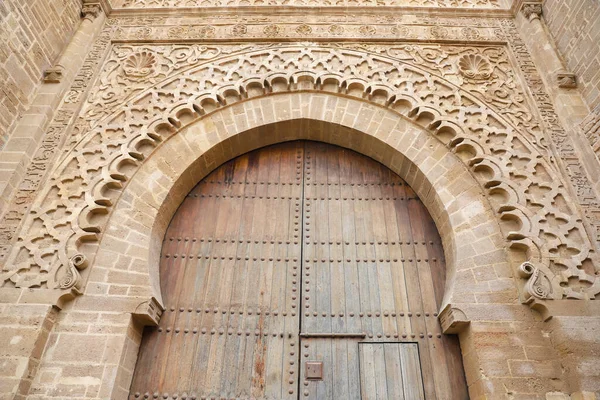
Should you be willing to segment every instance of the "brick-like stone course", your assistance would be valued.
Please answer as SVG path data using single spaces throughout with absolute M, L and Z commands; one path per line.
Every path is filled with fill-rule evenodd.
M 56 309 L 47 305 L 32 305 L 0 304 L 0 399 L 6 399 L 17 400 L 25 398 L 37 373 L 43 352 L 56 319 Z
M 2 149 L 20 116 L 26 111 L 42 81 L 44 70 L 50 67 L 54 64 L 69 41 L 80 20 L 81 0 L 5 0 L 0 2 L 0 149 Z
M 592 109 L 600 105 L 600 3 L 596 0 L 545 0 L 543 7 L 544 18 L 559 50 L 564 57 L 570 71 L 576 74 L 583 95 L 588 105 Z

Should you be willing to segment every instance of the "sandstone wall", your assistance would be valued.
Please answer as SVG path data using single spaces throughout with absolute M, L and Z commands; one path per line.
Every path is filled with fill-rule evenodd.
M 183 198 L 198 180 L 219 164 L 258 145 L 304 137 L 286 126 L 271 130 L 264 126 L 290 120 L 315 120 L 324 125 L 310 131 L 314 138 L 353 148 L 399 171 L 428 203 L 432 215 L 438 215 L 440 234 L 448 240 L 446 260 L 454 260 L 447 287 L 447 306 L 439 314 L 444 331 L 460 336 L 465 370 L 473 399 L 587 400 L 599 392 L 600 329 L 599 278 L 600 211 L 597 200 L 600 186 L 596 158 L 584 155 L 586 141 L 575 128 L 590 110 L 579 93 L 592 87 L 579 72 L 580 89 L 559 87 L 555 78 L 562 65 L 542 20 L 554 25 L 569 11 L 519 12 L 500 8 L 501 0 L 457 0 L 460 4 L 480 7 L 473 11 L 450 9 L 451 0 L 384 0 L 383 4 L 442 8 L 438 10 L 345 12 L 329 10 L 303 14 L 253 10 L 200 15 L 201 0 L 118 0 L 124 8 L 147 7 L 143 10 L 116 10 L 90 2 L 78 26 L 79 0 L 0 0 L 1 34 L 10 39 L 0 44 L 0 87 L 10 88 L 11 96 L 0 94 L 0 101 L 16 101 L 13 114 L 0 110 L 0 210 L 7 210 L 0 221 L 0 399 L 126 399 L 144 324 L 155 325 L 162 314 L 157 260 L 166 225 Z M 67 60 L 61 83 L 39 85 L 44 68 L 54 64 L 69 41 L 61 59 Z M 598 137 L 600 117 L 591 116 L 585 121 L 587 139 Z M 363 132 L 363 138 L 325 129 L 326 123 Z M 25 58 L 39 46 L 43 61 L 29 65 Z M 591 33 L 591 13 L 584 12 L 586 19 L 575 28 Z M 18 22 L 37 17 L 37 28 L 25 31 Z M 24 74 L 30 85 L 19 83 L 5 71 Z M 312 78 L 314 72 L 329 74 L 325 84 Z M 528 259 L 535 274 L 519 268 Z M 197 5 L 193 12 L 172 9 L 185 6 Z M 330 4 L 356 3 L 350 0 L 326 0 Z M 546 8 L 561 6 L 561 2 L 547 0 Z M 32 36 L 26 48 L 18 38 Z M 225 6 L 238 0 L 214 0 Z M 301 5 L 313 0 L 291 0 Z
M 596 0 L 546 0 L 543 7 L 544 18 L 559 50 L 564 57 L 569 69 L 577 75 L 582 93 L 588 105 L 592 109 L 600 105 L 600 2 Z
M 81 0 L 6 0 L 0 2 L 0 72 L 0 148 L 4 147 L 12 129 L 23 112 L 27 110 L 42 79 L 43 71 L 54 63 L 71 37 L 80 20 Z

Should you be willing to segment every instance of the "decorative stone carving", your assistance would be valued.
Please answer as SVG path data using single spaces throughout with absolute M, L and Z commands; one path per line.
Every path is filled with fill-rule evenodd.
M 338 36 L 343 34 L 345 30 L 343 26 L 335 24 L 336 25 L 333 25 L 329 26 L 328 31 L 331 35 Z
M 128 57 L 123 68 L 124 74 L 132 80 L 146 80 L 152 75 L 156 73 L 157 61 L 153 53 L 148 51 L 144 51 L 133 54 Z
M 461 154 L 466 166 L 489 194 L 500 221 L 512 246 L 529 251 L 532 260 L 552 283 L 552 298 L 595 298 L 600 291 L 600 284 L 594 276 L 598 263 L 578 210 L 564 186 L 557 165 L 553 163 L 543 130 L 527 106 L 518 82 L 511 70 L 509 59 L 501 46 L 465 48 L 415 44 L 384 46 L 345 43 L 331 46 L 265 44 L 261 47 L 236 45 L 229 48 L 193 45 L 115 46 L 99 78 L 97 87 L 81 114 L 95 124 L 70 140 L 71 146 L 52 175 L 52 182 L 35 203 L 38 214 L 26 217 L 19 244 L 10 253 L 2 278 L 22 287 L 46 286 L 48 278 L 40 277 L 34 282 L 20 277 L 38 270 L 47 276 L 55 273 L 62 265 L 57 261 L 80 249 L 81 243 L 97 240 L 115 197 L 151 149 L 177 130 L 217 108 L 254 96 L 260 96 L 276 91 L 323 90 L 323 83 L 340 95 L 357 97 L 387 107 L 425 127 L 449 148 Z M 146 82 L 133 83 L 121 70 L 127 57 L 150 50 L 156 57 L 160 73 Z M 458 59 L 465 54 L 481 54 L 494 69 L 486 82 L 465 79 L 459 71 Z M 69 209 L 69 214 L 56 212 Z
M 489 79 L 493 71 L 491 64 L 487 58 L 479 54 L 466 54 L 461 57 L 458 62 L 460 72 L 464 76 L 471 79 Z
M 576 75 L 572 73 L 564 72 L 563 73 L 559 73 L 557 74 L 557 78 L 558 86 L 561 88 L 576 88 L 577 86 L 577 82 Z
M 247 31 L 247 26 L 244 24 L 236 24 L 233 28 L 232 32 L 234 36 L 242 36 L 246 35 Z
M 60 66 L 55 66 L 44 71 L 44 75 L 43 79 L 45 83 L 60 83 L 63 77 L 63 68 Z
M 77 254 L 70 258 L 68 263 L 66 267 L 67 271 L 60 279 L 57 284 L 57 288 L 62 289 L 69 289 L 73 288 L 79 291 L 81 288 L 81 277 L 79 271 L 84 269 L 88 267 L 88 262 L 86 256 L 82 254 Z
M 580 126 L 586 138 L 587 138 L 600 163 L 600 105 L 586 117 L 582 122 Z
M 45 133 L 40 146 L 37 150 L 27 168 L 25 177 L 21 183 L 7 211 L 0 222 L 0 265 L 4 266 L 12 243 L 16 240 L 16 233 L 26 214 L 31 207 L 37 191 L 45 176 L 49 173 L 50 167 L 54 163 L 59 145 L 63 142 L 65 133 L 74 116 L 73 111 L 71 107 L 81 100 L 81 95 L 88 89 L 90 81 L 94 77 L 100 61 L 104 56 L 109 44 L 112 27 L 103 31 L 93 46 L 76 76 L 64 101 Z M 84 127 L 89 128 L 89 124 L 81 119 L 75 126 Z M 60 208 L 60 212 L 53 215 L 63 215 L 64 208 Z M 4 269 L 0 274 L 0 278 L 5 276 Z M 40 274 L 47 274 L 43 270 Z
M 533 99 L 541 115 L 544 127 L 547 131 L 566 170 L 566 174 L 574 188 L 579 204 L 582 208 L 590 224 L 593 231 L 590 238 L 596 242 L 596 246 L 600 245 L 600 203 L 592 189 L 592 184 L 587 176 L 576 151 L 571 138 L 560 125 L 550 97 L 545 90 L 540 76 L 536 69 L 526 46 L 518 32 L 514 22 L 510 20 L 503 20 L 502 25 L 521 72 L 528 86 L 532 92 Z M 592 287 L 600 286 L 600 279 L 590 279 L 584 278 L 585 282 L 593 282 Z M 561 267 L 562 263 L 551 258 L 550 264 L 554 267 Z M 592 268 L 593 274 L 597 274 L 598 266 Z M 564 254 L 568 247 L 564 247 L 559 254 Z M 583 262 L 579 268 L 583 268 Z M 580 298 L 576 296 L 572 298 Z
M 263 31 L 266 36 L 271 37 L 275 37 L 280 35 L 280 32 L 281 30 L 279 26 L 274 24 L 272 24 L 266 26 Z
M 151 17 L 147 18 L 110 18 L 107 24 L 120 27 L 115 31 L 115 38 L 124 41 L 134 41 L 151 38 L 158 41 L 201 40 L 209 37 L 232 38 L 264 38 L 267 27 L 271 25 L 278 25 L 277 36 L 267 36 L 304 39 L 308 36 L 319 38 L 328 38 L 334 35 L 341 38 L 360 38 L 367 36 L 374 38 L 412 39 L 433 40 L 438 39 L 468 41 L 497 41 L 504 38 L 498 20 L 463 18 L 459 20 L 461 26 L 457 26 L 457 20 L 445 17 L 436 18 L 420 17 L 417 21 L 404 15 L 372 16 L 368 18 L 351 18 L 317 14 L 311 17 L 310 21 L 299 25 L 297 16 L 280 15 L 276 17 L 246 18 L 232 16 L 228 14 L 216 16 L 220 23 L 211 25 L 207 25 L 204 19 Z M 365 22 L 374 24 L 373 29 L 365 28 Z M 329 26 L 333 23 L 337 26 L 329 31 Z
M 542 4 L 540 3 L 524 3 L 521 9 L 521 11 L 523 14 L 529 21 L 538 20 L 541 18 L 542 14 Z
M 296 30 L 297 33 L 304 36 L 309 35 L 312 33 L 312 28 L 311 26 L 306 24 L 302 24 L 297 27 Z
M 83 19 L 87 19 L 91 21 L 95 19 L 103 12 L 102 7 L 99 3 L 85 3 L 82 7 L 81 14 Z
M 551 282 L 544 272 L 537 268 L 530 262 L 525 262 L 520 265 L 518 273 L 521 278 L 528 279 L 524 289 L 525 290 L 524 299 L 524 303 L 530 302 L 532 297 L 535 298 L 544 300 L 553 298 L 553 291 Z
M 364 25 L 360 27 L 359 26 L 359 31 L 362 36 L 372 36 L 376 34 L 376 29 L 374 26 L 370 25 Z
M 499 0 L 366 0 L 359 2 L 348 0 L 320 0 L 316 2 L 309 0 L 291 0 L 284 5 L 291 6 L 331 6 L 352 7 L 379 6 L 377 7 L 394 6 L 414 6 L 454 8 L 458 7 L 463 8 L 499 8 L 500 4 Z M 283 4 L 279 1 L 275 0 L 252 0 L 248 1 L 236 0 L 188 0 L 184 2 L 180 0 L 124 0 L 121 7 L 126 8 L 151 8 L 174 7 L 242 7 L 279 6 Z

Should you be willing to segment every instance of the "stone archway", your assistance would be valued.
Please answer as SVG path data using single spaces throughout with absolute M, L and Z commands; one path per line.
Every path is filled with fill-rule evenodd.
M 232 106 L 220 107 L 204 117 L 189 119 L 179 111 L 179 120 L 188 121 L 177 129 L 171 129 L 157 149 L 147 137 L 137 142 L 140 155 L 147 154 L 140 168 L 129 171 L 127 187 L 114 200 L 92 268 L 84 271 L 87 287 L 86 295 L 76 298 L 70 307 L 76 312 L 118 312 L 124 320 L 132 313 L 136 318 L 128 322 L 127 335 L 119 336 L 123 354 L 116 365 L 118 387 L 115 393 L 127 393 L 141 336 L 140 323 L 153 324 L 160 317 L 162 304 L 157 278 L 160 243 L 170 220 L 182 198 L 201 179 L 222 163 L 257 147 L 294 139 L 311 139 L 349 148 L 375 159 L 397 173 L 414 189 L 430 212 L 443 239 L 447 263 L 447 280 L 443 311 L 439 318 L 446 333 L 460 332 L 463 349 L 463 359 L 466 371 L 478 371 L 480 365 L 466 327 L 481 320 L 517 321 L 532 320 L 527 308 L 519 304 L 513 272 L 520 261 L 518 254 L 508 250 L 498 218 L 475 175 L 462 162 L 470 156 L 459 147 L 453 151 L 416 121 L 401 116 L 395 111 L 361 100 L 324 93 L 301 92 L 275 94 L 246 100 Z M 485 392 L 483 375 L 467 375 L 467 382 L 473 394 Z M 163 131 L 166 126 L 161 122 L 155 124 Z M 178 125 L 178 120 L 171 120 L 169 127 Z M 485 237 L 475 249 L 472 244 Z M 116 287 L 114 291 L 101 291 L 108 287 Z M 478 299 L 487 297 L 487 302 L 478 303 Z M 64 319 L 71 313 L 63 310 Z M 273 110 L 264 114 L 258 110 Z
M 286 98 L 288 104 L 323 100 L 323 95 L 285 94 L 244 102 L 238 110 L 239 115 L 247 115 L 243 130 L 230 132 L 219 128 L 231 114 L 232 109 L 223 109 L 182 130 L 165 141 L 133 177 L 113 213 L 98 251 L 99 260 L 113 259 L 110 251 L 129 229 L 135 230 L 138 241 L 121 255 L 134 259 L 147 268 L 139 271 L 147 288 L 146 296 L 160 299 L 158 275 L 158 261 L 160 245 L 169 221 L 183 198 L 199 180 L 221 164 L 237 156 L 260 147 L 289 140 L 304 139 L 316 140 L 348 148 L 377 160 L 401 176 L 415 190 L 430 212 L 443 239 L 447 262 L 447 280 L 444 304 L 462 302 L 460 293 L 454 298 L 456 282 L 460 282 L 460 292 L 467 293 L 473 289 L 467 283 L 472 268 L 482 267 L 511 269 L 510 260 L 498 222 L 479 185 L 455 155 L 424 130 L 413 123 L 390 112 L 355 100 L 339 99 L 344 108 L 362 110 L 383 121 L 394 121 L 389 125 L 380 125 L 377 129 L 361 131 L 354 126 L 360 121 L 344 122 L 344 116 L 327 120 L 313 115 L 312 107 L 306 107 L 306 117 L 294 118 L 292 110 L 281 107 L 280 99 Z M 272 121 L 260 119 L 251 120 L 252 111 L 259 107 L 271 106 L 276 103 L 280 106 Z M 482 235 L 490 240 L 479 255 L 470 247 L 461 244 L 474 242 Z M 111 265 L 97 265 L 102 268 L 111 268 Z
M 267 146 L 242 155 L 217 167 L 187 194 L 174 215 L 161 245 L 160 273 L 165 312 L 157 327 L 146 327 L 130 393 L 133 398 L 148 396 L 180 398 L 329 399 L 405 398 L 467 398 L 465 377 L 457 337 L 442 335 L 437 317 L 444 289 L 445 266 L 441 240 L 423 204 L 406 183 L 381 164 L 348 149 L 319 142 L 300 140 Z M 310 361 L 324 364 L 322 379 L 311 382 L 303 367 Z M 316 125 L 295 120 L 274 129 L 286 131 L 296 123 L 310 132 Z
M 426 70 L 401 58 L 355 50 L 290 45 L 274 49 L 264 49 L 231 55 L 201 63 L 166 79 L 129 100 L 74 143 L 74 147 L 59 164 L 54 174 L 53 183 L 36 202 L 42 211 L 27 217 L 19 243 L 9 255 L 2 277 L 9 285 L 60 289 L 57 294 L 69 297 L 83 286 L 78 272 L 87 266 L 85 259 L 75 255 L 82 252 L 90 258 L 95 254 L 96 244 L 123 186 L 157 144 L 190 123 L 228 105 L 234 105 L 229 120 L 223 121 L 225 129 L 245 130 L 236 103 L 278 93 L 303 92 L 334 94 L 334 98 L 365 98 L 373 106 L 391 111 L 395 116 L 402 115 L 422 125 L 445 146 L 458 154 L 473 176 L 485 190 L 506 238 L 534 264 L 526 267 L 522 273 L 533 277 L 525 288 L 525 296 L 532 299 L 593 298 L 600 289 L 600 283 L 591 273 L 596 257 L 579 212 L 564 187 L 558 168 L 547 155 L 549 150 L 538 127 L 527 127 L 522 120 L 527 113 L 514 101 L 507 103 L 486 90 L 486 84 L 476 81 L 489 75 L 476 75 L 470 84 L 481 85 L 482 95 L 467 92 L 441 76 Z M 361 106 L 344 117 L 363 130 L 369 127 Z M 261 118 L 271 118 L 280 104 L 269 109 L 261 108 Z M 327 109 L 324 95 L 318 101 L 319 119 Z M 291 105 L 289 116 L 303 112 Z M 499 104 L 508 110 L 502 115 L 496 111 Z M 190 89 L 199 84 L 200 92 Z M 347 58 L 347 63 L 339 63 L 340 58 Z M 492 62 L 483 55 L 484 62 Z

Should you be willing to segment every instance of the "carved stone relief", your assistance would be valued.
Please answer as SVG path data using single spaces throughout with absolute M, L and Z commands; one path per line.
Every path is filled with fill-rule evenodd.
M 114 39 L 121 41 L 157 40 L 172 41 L 179 39 L 192 40 L 209 40 L 213 38 L 247 38 L 261 39 L 294 38 L 300 40 L 342 38 L 396 39 L 447 40 L 462 40 L 491 41 L 503 39 L 503 33 L 497 21 L 492 19 L 475 20 L 468 18 L 455 19 L 422 17 L 417 19 L 407 15 L 329 15 L 325 17 L 315 16 L 310 18 L 310 22 L 299 21 L 297 17 L 281 15 L 276 18 L 262 17 L 238 17 L 230 15 L 218 15 L 210 19 L 219 23 L 207 24 L 205 20 L 198 18 L 187 18 L 183 21 L 171 18 L 161 17 L 109 19 L 107 23 L 120 26 L 115 32 Z M 376 26 L 365 23 L 376 22 Z
M 50 68 L 49 68 L 44 71 L 43 81 L 46 83 L 60 83 L 63 77 L 63 69 L 61 66 L 57 65 L 57 66 Z
M 152 8 L 175 7 L 222 7 L 245 6 L 315 6 L 319 7 L 328 6 L 360 7 L 373 6 L 415 6 L 430 7 L 493 8 L 499 8 L 502 3 L 498 0 L 368 0 L 364 1 L 348 0 L 269 0 L 265 1 L 253 0 L 249 1 L 233 0 L 121 0 L 114 0 L 114 7 L 131 8 Z
M 67 130 L 74 116 L 74 109 L 78 108 L 83 100 L 81 95 L 87 90 L 109 46 L 112 29 L 107 29 L 101 33 L 76 76 L 60 107 L 45 133 L 40 146 L 34 155 L 26 171 L 25 177 L 20 184 L 8 210 L 0 221 L 0 265 L 4 265 L 10 249 L 16 238 L 16 233 L 25 216 L 30 209 L 39 188 L 55 162 L 60 145 L 65 142 Z M 75 132 L 84 127 L 86 132 L 89 126 L 88 122 L 80 118 L 75 125 Z M 70 210 L 59 207 L 54 215 L 71 214 Z M 31 279 L 36 280 L 40 272 L 22 278 L 26 280 Z M 41 270 L 42 275 L 47 273 Z M 11 282 L 18 286 L 16 282 Z
M 566 72 L 562 72 L 564 73 L 558 73 L 556 78 L 558 83 L 559 88 L 573 88 L 577 87 L 577 79 L 575 74 Z
M 502 24 L 510 47 L 517 61 L 517 65 L 531 92 L 537 109 L 544 124 L 555 150 L 562 163 L 562 167 L 575 190 L 575 194 L 579 204 L 582 208 L 591 230 L 590 237 L 596 244 L 596 250 L 600 241 L 600 202 L 593 191 L 592 187 L 574 147 L 572 140 L 559 123 L 551 98 L 545 90 L 541 77 L 537 71 L 525 44 L 521 38 L 512 20 L 503 20 Z M 589 274 L 599 276 L 597 268 L 592 268 L 589 264 L 586 268 Z M 551 265 L 555 262 L 552 258 Z
M 584 120 L 581 124 L 581 128 L 585 136 L 588 140 L 594 151 L 600 163 L 600 106 L 598 108 L 590 113 Z
M 85 3 L 82 7 L 81 14 L 84 19 L 87 19 L 93 21 L 99 15 L 103 12 L 102 9 L 101 5 L 98 3 Z
M 504 46 L 450 46 L 413 44 L 378 45 L 344 43 L 327 46 L 267 43 L 253 46 L 214 44 L 115 45 L 103 67 L 96 87 L 81 112 L 81 120 L 70 141 L 70 151 L 62 158 L 47 187 L 36 201 L 37 213 L 27 216 L 19 241 L 11 252 L 5 265 L 2 281 L 18 287 L 60 287 L 60 278 L 74 271 L 67 266 L 71 255 L 82 252 L 84 243 L 97 240 L 104 228 L 107 213 L 119 192 L 144 158 L 142 147 L 159 145 L 160 140 L 182 126 L 181 115 L 195 119 L 227 104 L 279 90 L 327 90 L 346 96 L 355 96 L 392 109 L 408 118 L 425 119 L 427 128 L 452 150 L 457 152 L 490 195 L 490 199 L 504 225 L 506 236 L 513 246 L 524 250 L 550 284 L 546 298 L 595 298 L 600 291 L 600 282 L 596 277 L 599 264 L 583 224 L 583 219 L 563 182 L 560 170 L 553 157 L 541 123 L 529 106 Z
M 530 3 L 524 3 L 521 9 L 521 11 L 525 17 L 526 18 L 530 21 L 541 18 L 543 10 L 542 8 L 542 4 L 538 2 L 532 3 L 534 2 Z

